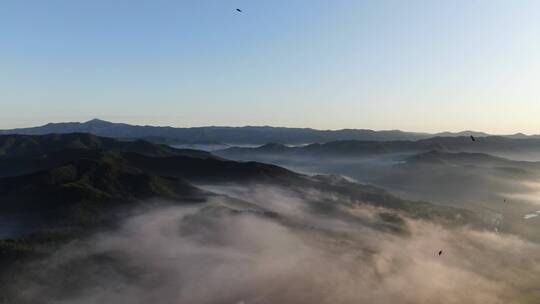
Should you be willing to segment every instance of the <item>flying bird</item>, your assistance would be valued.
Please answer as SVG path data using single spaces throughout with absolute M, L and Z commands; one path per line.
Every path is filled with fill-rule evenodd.
M 476 141 L 475 137 L 471 135 L 470 136 L 470 137 L 473 142 Z
M 441 249 L 438 253 L 439 256 L 442 255 L 442 251 Z
M 243 11 L 241 9 L 237 8 L 236 11 L 242 13 Z

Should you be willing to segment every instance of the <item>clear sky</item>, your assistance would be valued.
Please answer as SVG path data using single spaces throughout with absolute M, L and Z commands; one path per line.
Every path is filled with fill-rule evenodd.
M 469 129 L 499 133 L 540 133 L 540 1 L 498 0 L 413 1 L 297 0 L 146 0 L 0 0 L 0 128 L 20 127 L 60 121 L 82 121 L 97 117 L 108 120 L 140 124 L 184 126 L 222 125 L 264 125 L 310 127 L 324 129 L 352 128 L 397 129 L 412 131 L 455 131 Z

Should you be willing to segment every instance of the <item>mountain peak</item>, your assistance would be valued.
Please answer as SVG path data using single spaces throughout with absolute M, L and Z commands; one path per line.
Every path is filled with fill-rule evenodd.
M 111 122 L 103 120 L 97 118 L 93 118 L 95 119 L 92 119 L 83 123 L 84 124 L 101 125 L 108 124 L 112 124 Z

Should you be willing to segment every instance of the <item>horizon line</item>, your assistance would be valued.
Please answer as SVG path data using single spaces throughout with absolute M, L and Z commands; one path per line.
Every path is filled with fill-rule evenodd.
M 180 129 L 201 128 L 273 128 L 296 129 L 307 129 L 317 131 L 323 131 L 331 132 L 352 130 L 350 131 L 362 131 L 385 132 L 397 132 L 421 134 L 432 135 L 437 135 L 443 133 L 459 134 L 460 133 L 482 133 L 488 136 L 510 136 L 515 135 L 536 136 L 540 135 L 540 133 L 535 134 L 522 132 L 509 133 L 505 134 L 493 134 L 488 132 L 472 130 L 450 131 L 429 132 L 423 131 L 411 131 L 399 129 L 380 129 L 358 128 L 321 129 L 310 127 L 275 126 L 266 124 L 262 125 L 240 125 L 236 126 L 230 125 L 213 125 L 191 126 L 187 127 L 183 126 L 161 125 L 141 124 L 135 124 L 123 122 L 119 122 L 97 118 L 93 118 L 85 121 L 61 121 L 55 122 L 53 121 L 39 125 L 31 126 L 0 129 L 0 131 L 4 131 L 26 129 L 43 127 L 52 124 L 67 124 L 71 123 L 86 124 L 93 122 L 100 122 L 114 124 L 121 124 L 138 127 L 172 128 Z

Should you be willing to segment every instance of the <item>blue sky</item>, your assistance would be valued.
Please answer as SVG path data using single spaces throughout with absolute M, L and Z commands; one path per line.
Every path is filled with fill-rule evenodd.
M 224 0 L 207 1 L 67 0 L 0 0 L 0 128 L 36 125 L 52 121 L 81 121 L 96 117 L 114 121 L 142 124 L 185 126 L 221 125 L 264 125 L 310 127 L 324 129 L 354 128 L 399 129 L 414 131 L 433 131 L 474 129 L 496 133 L 540 133 L 540 1 L 457 0 L 453 1 L 388 1 L 290 0 L 286 1 Z

